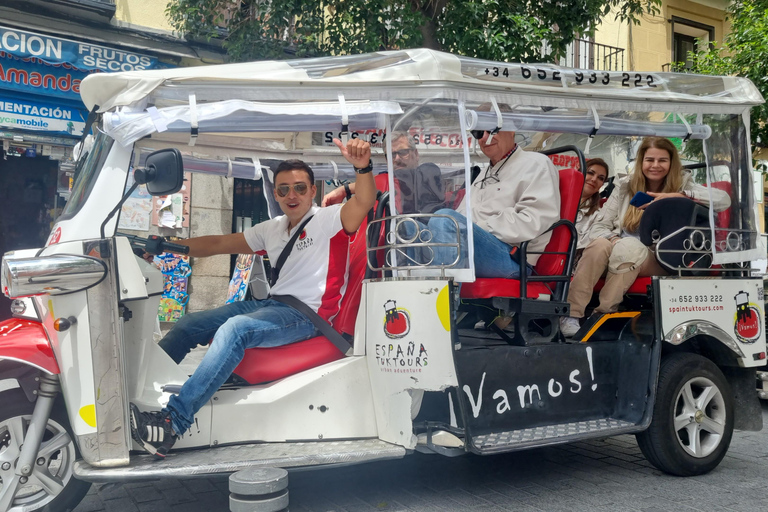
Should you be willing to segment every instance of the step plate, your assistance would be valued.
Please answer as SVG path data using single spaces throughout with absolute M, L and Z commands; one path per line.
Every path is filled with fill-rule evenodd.
M 608 418 L 523 429 L 482 435 L 473 437 L 472 441 L 476 452 L 486 454 L 516 450 L 530 447 L 569 442 L 579 439 L 621 434 L 641 430 L 639 426 L 627 421 Z
M 289 468 L 336 464 L 351 464 L 378 460 L 402 458 L 406 453 L 405 448 L 375 439 L 364 440 L 285 443 L 269 443 L 229 446 L 172 452 L 163 460 L 155 460 L 153 456 L 146 454 L 132 454 L 128 466 L 112 468 L 98 468 L 77 460 L 74 469 L 75 476 L 80 479 L 93 482 L 120 482 L 210 475 L 215 474 L 229 474 L 246 468 L 259 467 L 274 467 Z

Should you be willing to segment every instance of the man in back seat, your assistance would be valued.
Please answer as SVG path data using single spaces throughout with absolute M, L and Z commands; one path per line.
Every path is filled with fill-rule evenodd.
M 343 205 L 319 208 L 312 204 L 316 191 L 312 169 L 299 159 L 280 162 L 274 174 L 275 197 L 285 215 L 256 225 L 241 233 L 193 238 L 179 243 L 187 245 L 191 256 L 200 257 L 221 254 L 237 254 L 266 250 L 271 261 L 276 262 L 286 245 L 293 240 L 294 244 L 271 290 L 272 295 L 293 295 L 330 322 L 338 311 L 345 286 L 349 236 L 356 232 L 375 202 L 376 192 L 372 171 L 370 144 L 360 139 L 352 139 L 346 146 L 334 138 L 342 154 L 354 167 L 357 174 L 357 194 Z M 160 412 L 141 412 L 131 403 L 131 425 L 133 438 L 149 452 L 161 459 L 193 422 L 195 413 L 206 403 L 226 380 L 242 359 L 246 348 L 280 346 L 308 339 L 316 335 L 315 327 L 307 315 L 283 303 L 270 298 L 264 300 L 237 302 L 212 310 L 184 316 L 159 344 L 178 364 L 194 346 L 206 344 L 212 339 L 210 347 L 196 371 L 183 385 L 178 395 L 171 396 L 167 406 Z M 291 238 L 300 230 L 298 237 Z
M 406 132 L 397 131 L 392 133 L 392 161 L 397 190 L 398 214 L 432 213 L 445 206 L 445 192 L 440 169 L 435 163 L 425 163 L 421 164 L 418 150 L 414 141 Z M 333 189 L 322 200 L 322 206 L 341 203 L 345 197 L 350 197 L 355 191 L 355 183 Z
M 529 241 L 528 250 L 543 251 L 551 235 L 545 232 L 560 216 L 559 175 L 551 160 L 543 154 L 523 151 L 515 144 L 515 131 L 500 131 L 490 139 L 488 131 L 473 131 L 481 150 L 491 160 L 485 171 L 480 173 L 471 185 L 471 202 L 473 225 L 475 276 L 483 278 L 517 278 L 520 274 L 520 264 L 510 252 L 522 242 Z M 428 226 L 436 243 L 456 244 L 457 239 L 456 226 L 452 220 L 444 217 L 430 218 Z M 467 243 L 465 208 L 466 197 L 456 210 L 442 209 L 434 213 L 452 216 L 460 226 L 461 248 L 458 267 L 466 267 Z M 455 247 L 435 247 L 433 264 L 449 265 L 457 259 Z M 537 253 L 527 256 L 528 273 L 539 257 Z M 500 111 L 512 111 L 508 105 L 499 104 Z M 490 105 L 480 105 L 478 111 L 490 111 Z

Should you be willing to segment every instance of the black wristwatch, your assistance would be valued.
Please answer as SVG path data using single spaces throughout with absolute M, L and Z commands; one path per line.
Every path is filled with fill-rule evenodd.
M 365 174 L 371 172 L 373 168 L 372 161 L 370 159 L 366 167 L 360 168 L 354 167 L 355 172 L 358 174 Z
M 344 183 L 344 185 L 343 185 L 346 195 L 346 199 L 350 199 L 352 195 L 350 187 L 348 183 Z

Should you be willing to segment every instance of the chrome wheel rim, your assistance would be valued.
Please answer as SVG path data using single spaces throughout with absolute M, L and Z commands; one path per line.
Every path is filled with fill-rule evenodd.
M 9 499 L 9 492 L 15 494 L 10 508 L 18 507 L 23 510 L 38 510 L 54 500 L 64 489 L 73 477 L 73 468 L 76 454 L 74 443 L 64 427 L 54 420 L 49 418 L 40 449 L 37 455 L 32 474 L 23 482 L 15 472 L 22 444 L 31 420 L 31 415 L 13 417 L 0 422 L 0 501 L 5 502 Z
M 687 381 L 682 387 L 675 402 L 674 417 L 674 428 L 678 442 L 685 452 L 694 457 L 699 458 L 707 457 L 715 451 L 722 441 L 725 430 L 727 417 L 724 398 L 722 392 L 710 379 L 703 377 L 697 377 Z

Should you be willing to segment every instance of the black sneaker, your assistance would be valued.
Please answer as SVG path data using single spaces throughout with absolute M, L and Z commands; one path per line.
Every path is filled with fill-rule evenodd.
M 143 447 L 149 453 L 160 459 L 164 459 L 166 455 L 178 438 L 174 433 L 172 427 L 170 414 L 162 411 L 156 412 L 140 412 L 136 405 L 132 403 L 130 404 L 131 420 L 131 431 L 133 439 Z

